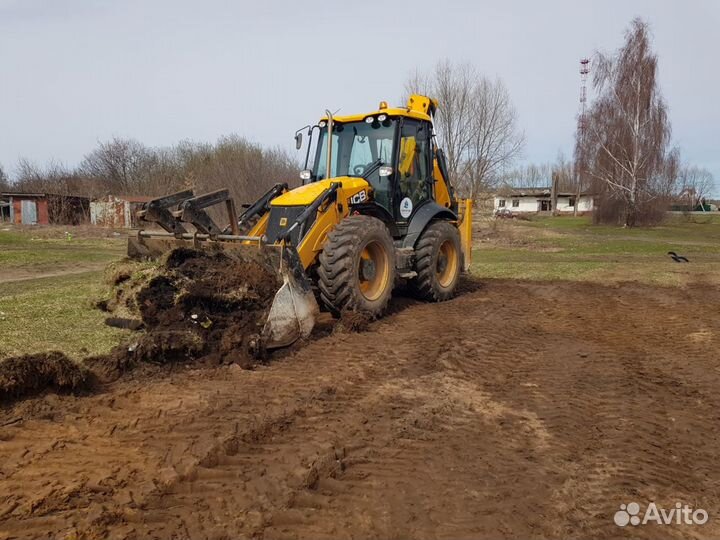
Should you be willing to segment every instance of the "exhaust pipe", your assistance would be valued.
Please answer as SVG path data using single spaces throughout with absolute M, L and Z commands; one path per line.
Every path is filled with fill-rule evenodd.
M 326 174 L 326 179 L 331 178 L 332 149 L 332 142 L 333 120 L 333 115 L 327 108 L 325 112 L 328 118 L 327 146 Z

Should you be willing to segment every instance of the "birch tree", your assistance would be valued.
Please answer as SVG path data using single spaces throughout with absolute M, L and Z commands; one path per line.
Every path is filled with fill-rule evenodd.
M 652 50 L 648 25 L 636 17 L 626 33 L 624 46 L 614 55 L 598 53 L 595 60 L 593 83 L 597 96 L 588 113 L 584 141 L 578 142 L 584 146 L 579 154 L 584 169 L 601 191 L 599 219 L 621 221 L 624 226 L 630 227 L 646 222 L 653 206 L 661 206 L 668 193 L 668 183 L 673 181 L 672 172 L 676 160 L 669 148 L 671 133 L 666 104 L 658 87 L 658 57 Z M 612 208 L 601 208 L 606 205 Z

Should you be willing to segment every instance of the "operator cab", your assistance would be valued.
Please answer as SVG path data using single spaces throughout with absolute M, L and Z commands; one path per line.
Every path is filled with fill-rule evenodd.
M 308 128 L 309 139 L 304 169 L 300 174 L 304 184 L 329 178 L 358 177 L 366 179 L 372 187 L 371 203 L 381 206 L 399 226 L 407 223 L 418 208 L 434 198 L 433 157 L 434 146 L 432 126 L 429 114 L 411 109 L 391 109 L 383 102 L 377 112 L 369 114 L 334 118 L 329 122 L 327 116 L 316 125 Z M 330 153 L 330 170 L 328 175 L 328 132 L 331 138 Z M 318 130 L 317 140 L 311 153 L 314 130 Z M 303 136 L 298 132 L 296 139 L 299 149 Z

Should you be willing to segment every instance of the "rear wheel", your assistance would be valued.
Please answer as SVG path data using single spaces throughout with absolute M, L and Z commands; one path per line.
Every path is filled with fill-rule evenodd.
M 381 315 L 391 296 L 395 278 L 394 248 L 391 236 L 383 222 L 373 217 L 360 215 L 346 218 L 331 232 L 319 257 L 320 263 L 318 269 L 318 285 L 322 302 L 332 311 L 354 310 L 366 312 L 374 317 Z
M 461 259 L 460 237 L 457 228 L 448 222 L 444 221 L 437 221 L 428 226 L 418 241 L 415 250 L 416 261 L 415 266 L 417 276 L 410 281 L 410 286 L 415 295 L 422 299 L 432 301 L 442 301 L 450 299 L 453 295 L 458 283 L 462 264 Z

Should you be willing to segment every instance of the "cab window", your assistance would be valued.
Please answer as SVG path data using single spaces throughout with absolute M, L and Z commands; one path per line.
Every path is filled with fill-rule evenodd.
M 367 166 L 374 161 L 371 149 L 369 138 L 367 135 L 355 134 L 354 139 L 352 143 L 348 169 L 351 174 L 362 174 Z

